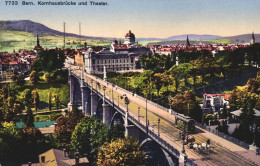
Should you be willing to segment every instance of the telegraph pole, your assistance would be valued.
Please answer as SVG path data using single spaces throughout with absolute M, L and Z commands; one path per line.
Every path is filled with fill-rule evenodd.
M 64 50 L 65 48 L 65 21 L 64 23 Z

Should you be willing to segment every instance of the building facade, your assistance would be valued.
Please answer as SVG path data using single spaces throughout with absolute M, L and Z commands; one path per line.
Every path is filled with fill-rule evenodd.
M 139 56 L 143 54 L 147 54 L 151 52 L 149 48 L 145 47 L 142 46 L 136 43 L 135 42 L 135 36 L 130 30 L 125 36 L 125 40 L 124 44 L 115 40 L 111 44 L 110 48 L 94 47 L 88 48 L 88 49 L 84 54 L 84 56 L 85 70 L 90 73 L 96 73 L 103 72 L 104 66 L 106 67 L 106 71 L 109 72 L 115 71 L 130 70 L 134 70 L 138 68 L 139 68 L 138 63 Z M 75 59 L 75 64 L 76 62 L 76 57 Z

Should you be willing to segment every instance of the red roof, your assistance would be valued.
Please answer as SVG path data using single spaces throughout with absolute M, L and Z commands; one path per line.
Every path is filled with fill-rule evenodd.
M 114 45 L 114 49 L 119 50 L 127 50 L 128 49 L 126 44 L 120 45 L 118 45 L 114 44 L 113 47 Z
M 227 101 L 231 96 L 231 94 L 203 94 L 208 97 L 220 96 L 224 96 L 224 97 Z

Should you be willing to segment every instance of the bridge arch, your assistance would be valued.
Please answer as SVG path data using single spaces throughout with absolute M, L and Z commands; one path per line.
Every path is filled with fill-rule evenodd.
M 118 112 L 116 110 L 114 114 L 112 117 L 111 124 L 108 126 L 111 128 L 115 125 L 120 125 L 118 126 L 124 127 L 125 118 Z
M 140 145 L 141 145 L 141 151 L 142 149 L 145 153 L 146 159 L 146 165 L 153 166 L 170 166 L 175 165 L 175 164 L 178 159 L 174 162 L 171 157 L 169 157 L 168 153 L 163 149 L 154 141 L 150 138 L 146 138 L 146 139 L 142 141 Z
M 101 98 L 99 98 L 97 104 L 96 114 L 95 117 L 99 119 L 101 122 L 103 118 L 103 99 Z

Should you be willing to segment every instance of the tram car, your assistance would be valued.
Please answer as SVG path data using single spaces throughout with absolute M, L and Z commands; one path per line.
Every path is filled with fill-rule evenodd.
M 185 114 L 180 114 L 179 113 L 175 114 L 175 123 L 177 126 L 190 133 L 195 132 L 195 122 L 191 117 L 187 116 L 183 115 Z

